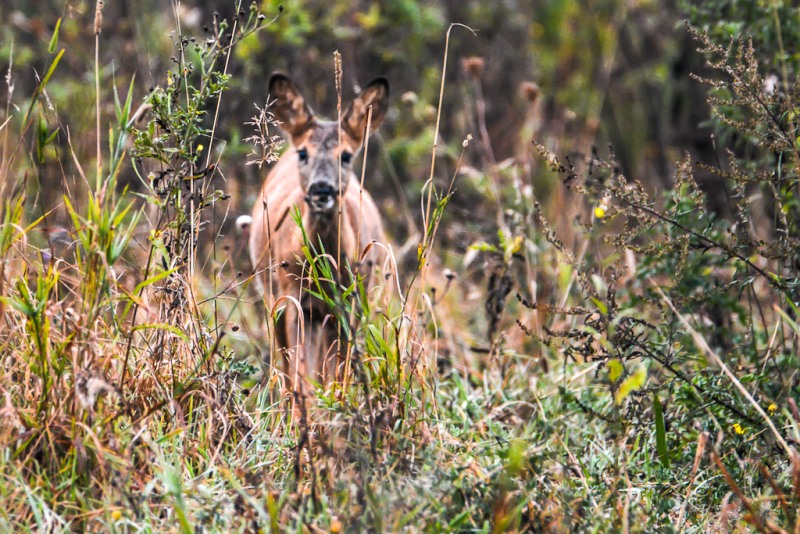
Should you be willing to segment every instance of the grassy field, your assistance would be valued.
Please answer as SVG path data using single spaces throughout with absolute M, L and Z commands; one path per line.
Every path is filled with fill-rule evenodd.
M 310 33 L 301 16 L 320 6 L 310 1 L 288 15 L 270 6 L 238 4 L 192 26 L 186 9 L 175 2 L 168 26 L 153 13 L 135 13 L 137 36 L 169 30 L 162 72 L 129 74 L 130 36 L 107 31 L 110 7 L 102 3 L 67 5 L 32 42 L 37 18 L 11 8 L 1 46 L 6 67 L 0 140 L 0 531 L 199 532 L 299 531 L 660 532 L 800 532 L 800 410 L 800 322 L 800 142 L 797 9 L 778 1 L 759 7 L 748 19 L 720 21 L 780 41 L 780 55 L 758 39 L 727 39 L 731 28 L 703 24 L 716 15 L 686 8 L 698 26 L 679 30 L 702 63 L 671 86 L 697 80 L 714 148 L 702 157 L 677 144 L 652 155 L 639 130 L 626 134 L 622 153 L 596 147 L 638 123 L 639 109 L 607 97 L 620 71 L 641 73 L 617 52 L 646 11 L 598 2 L 596 26 L 581 26 L 580 8 L 544 1 L 545 15 L 573 29 L 571 41 L 530 24 L 556 45 L 581 51 L 585 32 L 600 43 L 586 104 L 577 114 L 563 104 L 583 87 L 543 76 L 512 88 L 515 97 L 496 93 L 492 57 L 466 56 L 462 40 L 495 21 L 478 5 L 474 23 L 440 27 L 436 63 L 427 65 L 419 90 L 396 93 L 384 130 L 354 168 L 365 168 L 391 238 L 388 259 L 371 289 L 360 280 L 330 288 L 324 261 L 308 272 L 350 344 L 343 381 L 318 385 L 307 406 L 293 398 L 262 327 L 282 311 L 267 309 L 252 276 L 245 233 L 233 221 L 256 201 L 258 182 L 285 147 L 263 94 L 240 122 L 230 93 L 264 85 L 242 66 L 269 39 L 287 47 Z M 385 32 L 385 16 L 420 16 L 405 44 L 418 51 L 440 11 L 408 12 L 399 0 L 382 12 L 359 7 L 353 23 L 365 32 Z M 330 76 L 326 103 L 351 95 Z M 669 176 L 655 176 L 658 157 L 669 157 Z M 540 64 L 566 71 L 547 48 Z M 497 112 L 498 102 L 511 109 L 514 121 Z M 148 40 L 151 54 L 165 49 Z M 643 88 L 631 73 L 629 87 Z M 151 88 L 139 79 L 157 77 Z

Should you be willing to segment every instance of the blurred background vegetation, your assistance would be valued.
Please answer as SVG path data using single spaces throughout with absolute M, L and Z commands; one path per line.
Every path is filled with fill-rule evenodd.
M 227 187 L 239 191 L 237 210 L 245 212 L 253 201 L 260 178 L 257 169 L 240 164 L 251 147 L 242 140 L 250 134 L 243 124 L 267 98 L 264 85 L 273 71 L 289 72 L 325 116 L 335 113 L 332 53 L 338 49 L 343 56 L 345 97 L 376 75 L 387 75 L 391 82 L 394 106 L 369 171 L 382 178 L 369 181 L 389 220 L 406 221 L 392 227 L 395 239 L 401 242 L 417 221 L 408 220 L 426 176 L 434 113 L 438 98 L 445 34 L 451 21 L 466 24 L 474 33 L 460 27 L 453 30 L 440 131 L 445 143 L 437 180 L 449 181 L 461 141 L 472 133 L 479 144 L 466 154 L 468 168 L 483 169 L 487 159 L 530 161 L 533 138 L 559 153 L 587 155 L 594 146 L 603 155 L 612 147 L 626 175 L 642 179 L 653 189 L 669 186 L 675 163 L 688 151 L 693 159 L 711 162 L 719 153 L 713 149 L 705 91 L 688 73 L 701 73 L 704 65 L 685 27 L 687 16 L 722 39 L 748 32 L 757 35 L 759 50 L 779 51 L 772 18 L 773 2 L 702 2 L 699 7 L 671 0 L 590 1 L 554 0 L 484 2 L 388 0 L 381 2 L 329 2 L 297 0 L 286 2 L 264 2 L 260 11 L 277 22 L 241 42 L 229 67 L 234 81 L 223 103 L 218 148 Z M 42 110 L 48 129 L 59 130 L 41 171 L 41 184 L 58 198 L 62 171 L 71 174 L 72 159 L 65 148 L 67 128 L 92 123 L 93 95 L 87 88 L 92 76 L 93 40 L 88 37 L 94 14 L 94 2 L 29 2 L 11 0 L 0 5 L 0 63 L 10 66 L 16 95 L 29 95 L 52 59 L 46 49 L 59 16 L 62 21 L 59 46 L 68 49 L 55 82 L 48 88 L 48 102 L 58 114 Z M 174 68 L 176 23 L 185 34 L 201 41 L 215 18 L 232 20 L 236 9 L 228 2 L 182 2 L 176 9 L 169 0 L 111 1 L 105 8 L 101 60 L 103 85 L 124 88 L 134 76 L 134 102 L 140 102 L 153 87 L 165 84 L 167 70 Z M 472 209 L 491 193 L 486 176 L 476 172 L 459 181 L 460 192 L 450 205 L 460 231 L 447 236 L 462 254 L 474 231 L 480 234 L 496 219 L 491 212 Z M 529 178 L 545 198 L 555 187 L 550 176 L 532 164 Z M 93 157 L 91 132 L 82 132 L 76 143 L 78 160 L 85 162 Z M 479 137 L 478 104 L 484 109 L 489 146 Z M 461 61 L 474 57 L 483 59 L 477 72 L 466 69 Z M 785 42 L 798 37 L 787 33 Z
M 797 12 L 785 2 L 637 0 L 432 1 L 330 2 L 295 0 L 264 2 L 258 7 L 273 23 L 238 45 L 228 68 L 234 79 L 223 103 L 216 148 L 226 189 L 234 195 L 232 211 L 246 213 L 254 200 L 261 177 L 257 168 L 241 165 L 251 147 L 242 140 L 250 134 L 244 124 L 266 100 L 265 85 L 272 71 L 287 71 L 304 89 L 323 116 L 335 113 L 332 51 L 339 50 L 343 57 L 345 98 L 377 74 L 390 77 L 393 96 L 392 115 L 380 134 L 381 142 L 373 157 L 369 185 L 390 220 L 393 236 L 399 243 L 419 228 L 419 217 L 412 216 L 425 180 L 447 28 L 454 21 L 471 27 L 453 30 L 441 125 L 444 142 L 437 180 L 448 183 L 463 139 L 472 133 L 478 144 L 466 153 L 459 189 L 447 217 L 455 219 L 445 237 L 448 251 L 461 253 L 496 221 L 492 208 L 474 210 L 494 195 L 513 196 L 514 181 L 504 180 L 492 191 L 485 164 L 509 160 L 531 164 L 522 182 L 534 184 L 542 201 L 557 193 L 553 177 L 531 161 L 533 139 L 558 153 L 586 158 L 593 149 L 606 156 L 611 148 L 625 175 L 639 179 L 654 190 L 670 187 L 676 163 L 688 153 L 692 159 L 713 165 L 721 157 L 711 138 L 724 132 L 711 121 L 704 87 L 689 75 L 704 73 L 703 61 L 686 29 L 687 21 L 710 32 L 718 40 L 752 35 L 767 68 L 798 39 Z M 38 111 L 55 137 L 37 174 L 49 206 L 63 193 L 62 174 L 73 174 L 73 161 L 65 147 L 69 128 L 92 122 L 93 95 L 87 88 L 92 76 L 93 40 L 88 37 L 94 14 L 93 1 L 8 1 L 0 7 L 0 63 L 9 66 L 15 95 L 30 95 L 52 58 L 47 49 L 57 20 L 62 20 L 59 46 L 68 50 L 54 83 L 47 89 L 48 107 Z M 123 88 L 134 78 L 134 102 L 140 102 L 149 91 L 166 83 L 166 73 L 175 66 L 177 28 L 201 41 L 215 21 L 238 16 L 230 2 L 183 2 L 176 6 L 167 0 L 113 1 L 105 6 L 101 77 L 103 85 Z M 79 162 L 93 158 L 93 133 L 84 131 L 73 141 Z M 715 209 L 725 212 L 724 192 L 713 176 L 701 175 L 698 180 L 712 190 Z M 575 214 L 551 205 L 549 214 L 561 220 Z M 787 56 L 784 70 L 795 70 L 798 59 Z M 480 57 L 480 64 L 470 71 L 463 61 Z M 783 22 L 781 35 L 775 30 L 776 17 Z M 122 182 L 136 182 L 131 171 Z M 4 102 L 10 87 L 1 87 Z M 478 135 L 484 121 L 486 137 Z M 110 101 L 103 110 L 111 117 Z M 569 219 L 556 222 L 570 227 Z

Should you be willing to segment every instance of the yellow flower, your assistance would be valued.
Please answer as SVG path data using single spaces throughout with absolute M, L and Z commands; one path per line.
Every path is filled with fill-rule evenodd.
M 742 435 L 745 433 L 745 429 L 738 423 L 734 423 L 732 426 L 733 431 L 738 435 Z
M 771 403 L 768 407 L 768 411 L 772 414 L 773 413 L 777 410 L 777 406 L 775 403 Z
M 606 214 L 606 212 L 607 208 L 603 205 L 599 205 L 601 206 L 596 206 L 594 209 L 594 216 L 598 219 L 602 219 Z
M 114 521 L 119 520 L 122 516 L 122 512 L 118 509 L 116 509 L 111 512 L 111 516 Z
M 204 147 L 204 145 L 200 144 L 197 147 L 197 153 L 201 153 L 203 151 Z

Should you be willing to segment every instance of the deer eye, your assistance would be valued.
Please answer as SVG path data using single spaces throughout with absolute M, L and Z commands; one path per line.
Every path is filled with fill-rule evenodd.
M 352 155 L 350 152 L 344 151 L 340 154 L 340 156 L 342 164 L 349 165 L 352 159 Z
M 304 163 L 308 161 L 308 153 L 306 148 L 299 148 L 297 151 L 300 162 Z

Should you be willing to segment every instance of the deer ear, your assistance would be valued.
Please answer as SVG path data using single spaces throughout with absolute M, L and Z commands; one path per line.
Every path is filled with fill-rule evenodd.
M 379 127 L 385 117 L 388 106 L 389 87 L 388 80 L 384 77 L 379 77 L 370 82 L 362 92 L 349 104 L 342 117 L 342 128 L 359 143 L 363 142 L 366 132 L 368 109 L 372 109 L 370 128 L 372 133 Z
M 304 99 L 290 78 L 280 73 L 274 73 L 271 78 L 269 84 L 269 97 L 275 100 L 272 110 L 275 116 L 280 122 L 283 129 L 293 137 L 298 136 L 314 124 L 314 115 L 312 111 L 306 104 Z

